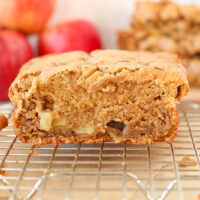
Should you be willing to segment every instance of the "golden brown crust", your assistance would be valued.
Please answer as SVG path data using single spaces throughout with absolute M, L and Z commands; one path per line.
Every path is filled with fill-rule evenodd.
M 156 72 L 157 78 L 162 79 L 166 79 L 165 81 L 172 79 L 177 76 L 187 82 L 184 69 L 181 67 L 177 56 L 172 54 L 166 53 L 151 53 L 143 51 L 137 52 L 138 51 L 133 52 L 121 50 L 97 50 L 89 54 L 82 52 L 62 53 L 64 54 L 45 56 L 33 59 L 27 63 L 22 67 L 18 76 L 15 80 L 11 87 L 11 90 L 17 82 L 22 81 L 24 77 L 34 74 L 39 81 L 46 81 L 50 77 L 60 72 L 66 71 L 70 73 L 77 73 L 80 77 L 85 80 L 96 72 L 104 72 L 101 74 L 101 78 L 107 79 L 106 75 L 115 75 L 115 76 L 123 70 L 126 70 L 131 73 L 138 71 L 138 76 L 145 76 L 143 72 L 148 66 L 152 73 Z M 96 79 L 90 79 L 90 85 L 94 84 L 96 83 Z M 146 81 L 150 81 L 153 79 L 150 75 L 143 78 L 147 78 Z M 159 74 L 156 69 L 159 67 L 162 70 Z M 137 77 L 133 77 L 140 82 L 143 80 Z M 167 72 L 168 76 L 164 76 Z M 12 95 L 9 96 L 12 98 Z M 173 72 L 173 74 L 169 73 Z
M 1 114 L 0 115 L 0 130 L 6 127 L 7 125 L 8 127 L 8 120 L 5 115 Z
M 17 78 L 10 87 L 9 96 L 16 109 L 13 116 L 13 122 L 16 134 L 24 142 L 31 142 L 37 145 L 53 143 L 53 144 L 78 142 L 95 143 L 105 141 L 112 141 L 116 143 L 129 142 L 136 144 L 150 144 L 159 141 L 171 142 L 175 136 L 179 122 L 176 107 L 182 97 L 186 95 L 189 89 L 184 68 L 179 62 L 178 56 L 166 53 L 133 52 L 116 50 L 99 50 L 88 54 L 81 52 L 63 53 L 65 54 L 47 56 L 34 59 L 23 66 Z M 42 118 L 42 113 L 45 113 L 45 126 L 43 126 Z M 47 122 L 48 128 L 45 127 Z
M 103 87 L 104 83 L 109 81 L 115 83 L 120 81 L 123 82 L 127 80 L 131 80 L 139 83 L 151 81 L 158 79 L 167 82 L 175 80 L 183 84 L 188 84 L 185 71 L 179 61 L 178 57 L 175 55 L 167 53 L 152 53 L 144 51 L 136 51 L 134 52 L 122 50 L 97 50 L 89 54 L 82 52 L 62 53 L 64 54 L 45 56 L 33 59 L 27 63 L 22 67 L 18 76 L 12 84 L 10 88 L 9 96 L 14 105 L 18 106 L 18 98 L 13 93 L 17 84 L 22 84 L 27 77 L 34 77 L 34 86 L 47 81 L 56 74 L 66 71 L 69 73 L 74 73 L 78 76 L 77 85 L 94 92 Z M 187 91 L 182 95 L 185 96 Z

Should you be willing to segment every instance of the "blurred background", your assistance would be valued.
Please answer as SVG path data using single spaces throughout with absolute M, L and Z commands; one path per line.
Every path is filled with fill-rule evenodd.
M 117 48 L 117 38 L 116 31 L 122 29 L 129 27 L 131 17 L 133 13 L 135 8 L 135 4 L 136 0 L 72 0 L 58 0 L 54 15 L 53 16 L 49 23 L 53 24 L 63 20 L 68 20 L 76 18 L 83 18 L 88 20 L 95 24 L 100 33 L 105 48 Z M 200 5 L 200 0 L 174 0 L 172 1 L 181 4 L 190 4 Z
M 21 66 L 30 59 L 34 57 L 51 53 L 57 53 L 78 50 L 89 52 L 96 49 L 107 48 L 119 48 L 133 50 L 138 50 L 138 47 L 133 47 L 130 41 L 125 45 L 118 45 L 120 36 L 116 33 L 120 30 L 126 30 L 127 38 L 132 40 L 135 36 L 136 29 L 133 28 L 133 17 L 136 4 L 136 0 L 47 0 L 0 0 L 0 101 L 8 100 L 8 88 L 16 76 Z M 193 101 L 200 101 L 200 77 L 200 61 L 199 57 L 192 63 L 190 70 L 192 75 L 188 78 L 195 80 L 198 84 L 193 84 L 194 81 L 190 81 L 194 86 L 186 100 Z M 196 6 L 200 6 L 200 1 L 196 0 L 175 0 L 171 2 L 165 0 L 152 2 L 170 2 L 165 5 L 176 3 L 176 5 L 192 4 Z M 192 36 L 198 36 L 194 43 L 200 50 L 200 36 L 197 32 L 200 32 L 200 28 L 195 29 Z M 198 8 L 197 12 L 193 15 L 200 15 L 200 9 Z M 173 40 L 169 35 L 167 44 Z M 181 34 L 187 34 L 184 30 L 180 30 Z M 200 55 L 199 49 L 195 55 Z M 152 50 L 150 49 L 139 49 L 140 50 Z M 149 33 L 148 37 L 153 36 Z M 148 22 L 144 27 L 148 26 Z M 200 27 L 200 23 L 196 25 Z M 184 22 L 185 19 L 180 20 Z M 157 27 L 161 29 L 164 27 Z M 132 31 L 130 35 L 130 30 Z

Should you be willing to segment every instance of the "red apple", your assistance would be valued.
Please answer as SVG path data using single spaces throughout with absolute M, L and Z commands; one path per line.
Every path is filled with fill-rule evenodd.
M 31 34 L 29 33 L 41 32 L 50 17 L 51 16 L 55 6 L 55 1 L 57 0 L 0 0 L 0 26 L 2 26 L 6 28 L 10 28 L 19 30 L 26 33 Z
M 46 29 L 41 35 L 39 41 L 39 54 L 42 55 L 52 53 L 58 53 L 76 50 L 80 50 L 88 52 L 90 52 L 93 50 L 102 48 L 100 37 L 95 27 L 90 23 L 84 20 L 74 20 L 76 21 L 72 21 L 61 23 Z
M 30 46 L 25 36 L 22 34 L 18 32 L 9 30 L 0 30 L 0 100 L 6 100 L 8 97 L 8 89 L 12 81 L 13 81 L 17 74 L 21 66 L 30 59 L 32 58 L 32 51 Z

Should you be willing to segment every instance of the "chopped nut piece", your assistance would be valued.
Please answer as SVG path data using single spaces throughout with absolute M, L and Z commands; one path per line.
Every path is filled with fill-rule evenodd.
M 195 160 L 187 156 L 182 158 L 181 162 L 186 162 L 184 163 L 179 163 L 179 167 L 185 168 L 188 167 L 193 167 L 197 166 L 197 164 Z
M 103 87 L 102 90 L 104 92 L 114 92 L 116 90 L 116 86 L 111 84 L 107 85 L 104 89 Z
M 112 122 L 111 120 L 108 124 L 107 122 L 107 126 L 108 126 L 121 130 L 119 131 L 123 131 L 124 127 L 125 129 L 125 124 L 122 122 L 120 122 L 112 120 Z
M 0 130 L 4 128 L 8 125 L 8 120 L 5 115 L 1 114 L 0 115 Z
M 53 118 L 52 113 L 53 112 L 48 111 L 44 111 L 40 113 L 40 129 L 45 130 L 47 131 L 51 129 L 52 125 Z

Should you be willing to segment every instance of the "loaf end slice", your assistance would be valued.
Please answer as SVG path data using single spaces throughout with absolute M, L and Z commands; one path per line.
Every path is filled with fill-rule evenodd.
M 13 122 L 16 134 L 22 142 L 30 142 L 37 145 L 80 142 L 93 143 L 105 141 L 112 141 L 116 143 L 129 142 L 135 144 L 149 144 L 162 141 L 171 142 L 176 135 L 179 119 L 176 107 L 182 97 L 186 95 L 189 89 L 188 83 L 183 66 L 179 62 L 177 56 L 166 53 L 135 52 L 118 50 L 98 50 L 89 54 L 82 52 L 73 52 L 56 55 L 51 55 L 33 59 L 23 66 L 19 74 L 10 87 L 9 96 L 16 109 L 13 116 Z

